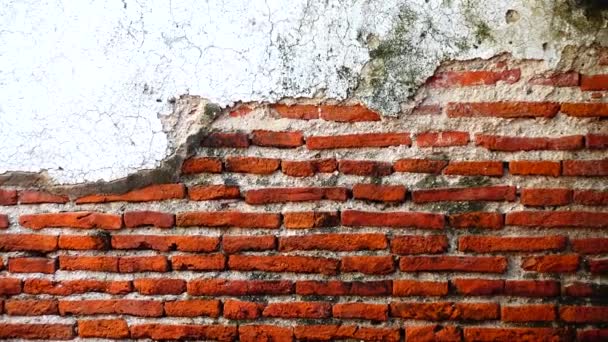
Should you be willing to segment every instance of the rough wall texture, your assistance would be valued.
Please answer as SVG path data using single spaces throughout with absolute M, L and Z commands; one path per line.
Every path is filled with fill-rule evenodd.
M 123 193 L 75 194 L 68 187 L 52 194 L 25 187 L 5 186 L 0 191 L 1 308 L 0 338 L 29 339 L 169 339 L 239 341 L 349 340 L 384 341 L 604 341 L 608 339 L 607 273 L 608 267 L 608 137 L 606 92 L 608 88 L 608 55 L 599 48 L 577 50 L 578 58 L 556 73 L 538 73 L 540 61 L 514 59 L 505 54 L 488 60 L 445 63 L 419 92 L 422 100 L 409 116 L 387 117 L 358 104 L 305 101 L 272 104 L 248 103 L 224 111 L 193 135 L 192 148 L 170 184 L 157 184 Z M 185 116 L 210 109 L 191 97 L 181 111 Z M 176 123 L 198 129 L 182 120 Z

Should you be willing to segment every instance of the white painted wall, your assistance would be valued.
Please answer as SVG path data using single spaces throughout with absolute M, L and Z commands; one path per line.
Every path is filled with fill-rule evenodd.
M 505 50 L 519 57 L 543 58 L 554 64 L 565 45 L 591 42 L 600 36 L 571 31 L 561 40 L 554 39 L 553 0 L 450 0 L 364 0 L 309 1 L 305 0 L 145 0 L 104 0 L 52 1 L 0 0 L 0 174 L 11 171 L 46 171 L 58 183 L 62 184 L 121 178 L 140 169 L 153 168 L 172 151 L 158 114 L 170 114 L 168 99 L 184 94 L 200 95 L 224 106 L 240 101 L 275 101 L 285 97 L 320 97 L 342 99 L 350 96 L 349 90 L 357 83 L 362 69 L 369 60 L 369 47 L 362 37 L 375 37 L 381 41 L 390 36 L 403 6 L 415 10 L 418 22 L 431 20 L 436 32 L 424 39 L 418 37 L 429 28 L 414 24 L 402 38 L 411 41 L 424 53 L 414 59 L 420 71 L 417 83 L 428 77 L 443 59 L 454 58 L 488 57 Z M 471 42 L 475 40 L 471 16 L 488 23 L 494 38 L 483 42 L 479 48 L 462 50 L 449 44 L 457 39 Z M 509 24 L 504 20 L 507 9 L 517 9 L 522 18 L 517 22 Z M 387 106 L 393 108 L 402 100 L 386 97 Z M 374 106 L 363 90 L 359 98 Z M 410 92 L 402 88 L 403 101 Z

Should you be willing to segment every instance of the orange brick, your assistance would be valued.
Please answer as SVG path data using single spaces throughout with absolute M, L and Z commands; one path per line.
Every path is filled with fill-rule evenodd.
M 512 84 L 516 82 L 520 79 L 521 73 L 520 69 L 509 69 L 511 70 L 493 71 L 480 70 L 472 71 L 456 71 L 438 72 L 428 79 L 426 84 L 431 87 L 449 88 L 452 87 L 477 86 L 484 85 L 493 85 L 500 81 L 502 81 L 508 84 Z
M 274 235 L 252 236 L 245 235 L 241 236 L 230 236 L 224 235 L 222 239 L 222 244 L 223 250 L 227 253 L 236 253 L 244 251 L 261 251 L 272 250 L 276 248 L 276 239 Z
M 448 175 L 456 175 L 479 176 L 495 176 L 499 177 L 503 175 L 503 163 L 499 161 L 465 161 L 455 162 L 449 162 L 449 163 L 443 170 L 443 174 Z
M 329 121 L 344 122 L 353 122 L 376 121 L 380 121 L 381 119 L 379 114 L 359 104 L 357 105 L 346 106 L 334 105 L 326 105 L 320 106 L 320 117 L 325 120 Z
M 397 185 L 386 185 L 364 184 L 355 184 L 352 189 L 353 193 L 353 198 L 372 201 L 385 202 L 401 202 L 405 200 L 406 192 L 407 191 L 405 186 Z
M 2 234 L 0 237 L 0 251 L 8 252 L 17 251 L 46 252 L 50 252 L 57 249 L 57 243 L 58 239 L 57 236 L 34 234 Z
M 523 118 L 544 117 L 549 118 L 554 117 L 558 112 L 561 106 L 557 103 L 545 102 L 481 102 L 477 103 L 448 103 L 447 111 L 448 117 L 490 117 L 513 118 Z
M 241 173 L 264 174 L 271 174 L 278 170 L 280 166 L 280 160 L 278 159 L 265 158 L 249 157 L 228 157 L 225 162 L 225 167 L 226 171 L 230 172 Z
M 225 256 L 222 254 L 213 254 L 211 255 L 176 255 L 171 257 L 172 265 L 174 270 L 183 270 L 206 271 L 222 271 L 225 267 Z
M 19 203 L 24 204 L 54 203 L 63 204 L 69 202 L 69 197 L 61 195 L 57 195 L 50 193 L 41 191 L 31 190 L 26 190 L 22 191 L 19 191 Z
M 51 259 L 35 257 L 28 258 L 27 256 L 22 258 L 8 258 L 8 268 L 9 272 L 14 273 L 40 273 L 53 274 L 56 269 L 56 259 Z
M 124 273 L 149 272 L 165 272 L 169 270 L 169 266 L 166 256 L 130 256 L 120 257 L 118 264 L 118 268 L 119 272 Z
M 422 272 L 420 271 L 443 272 L 449 271 L 456 272 L 500 273 L 504 273 L 507 268 L 507 259 L 504 257 L 475 257 L 453 256 L 418 256 L 414 257 L 401 257 L 399 267 L 402 272 Z
M 530 175 L 547 176 L 558 177 L 561 172 L 561 162 L 543 161 L 510 161 L 509 164 L 509 172 L 513 175 L 529 176 Z
M 113 230 L 122 228 L 122 217 L 118 215 L 82 211 L 84 212 L 73 212 L 51 213 L 37 214 L 21 215 L 18 222 L 24 227 L 34 229 L 38 229 L 60 227 L 72 228 L 91 229 L 96 228 Z
M 448 293 L 448 283 L 444 281 L 428 281 L 406 280 L 393 280 L 393 296 L 446 296 Z
M 458 250 L 465 252 L 487 253 L 504 252 L 523 252 L 546 251 L 559 251 L 565 249 L 566 245 L 566 237 L 562 236 L 549 236 L 535 237 L 531 236 L 527 237 L 523 236 L 510 237 L 502 236 L 478 236 L 470 235 L 460 237 L 458 241 Z
M 188 294 L 195 296 L 244 296 L 267 295 L 284 295 L 293 293 L 293 285 L 291 281 L 282 280 L 278 281 L 250 280 L 206 279 L 196 279 L 188 282 L 187 287 Z
M 552 321 L 556 320 L 556 306 L 549 304 L 542 304 L 538 305 L 531 305 L 509 306 L 503 306 L 501 309 L 501 319 L 506 322 L 525 322 Z
M 292 255 L 288 256 L 281 255 L 271 256 L 241 255 L 230 255 L 228 261 L 228 267 L 233 270 L 242 271 L 288 272 L 303 273 L 319 273 L 328 275 L 332 275 L 337 273 L 339 261 L 335 259 Z
M 282 214 L 285 227 L 291 229 L 319 228 L 326 227 L 334 227 L 340 225 L 340 213 L 336 212 L 291 212 Z
M 199 201 L 209 200 L 230 199 L 240 199 L 240 190 L 238 186 L 214 185 L 207 185 L 205 186 L 193 186 L 188 188 L 188 196 L 190 200 Z
M 207 325 L 163 324 L 152 323 L 146 324 L 131 325 L 130 330 L 132 339 L 165 340 L 182 340 L 213 341 L 230 342 L 235 340 L 237 336 L 237 327 L 233 325 Z
M 4 305 L 4 310 L 8 315 L 15 316 L 29 316 L 50 315 L 54 315 L 58 314 L 58 302 L 55 300 L 7 300 Z
M 176 219 L 176 225 L 182 227 L 196 226 L 213 227 L 226 227 L 249 228 L 279 228 L 281 224 L 281 218 L 279 214 L 263 213 L 248 213 L 229 211 L 217 211 L 215 212 L 186 212 L 177 214 Z
M 74 326 L 70 324 L 39 324 L 17 323 L 0 323 L 0 338 L 5 339 L 25 339 L 29 340 L 33 339 L 38 340 L 42 339 L 57 340 L 69 340 L 75 338 Z
M 151 226 L 159 228 L 172 228 L 175 224 L 175 216 L 172 214 L 160 212 L 152 211 L 129 211 L 124 213 L 123 217 L 126 228 L 135 228 L 140 227 Z
M 276 303 L 269 303 L 264 309 L 262 313 L 263 317 L 288 318 L 307 318 L 312 319 L 327 318 L 331 316 L 331 304 L 323 302 L 280 302 Z
M 384 304 L 380 304 L 362 303 L 359 302 L 355 303 L 342 303 L 334 304 L 332 308 L 333 317 L 343 319 L 362 319 L 376 321 L 384 321 L 388 320 L 388 305 Z
M 134 280 L 133 283 L 135 290 L 141 294 L 148 295 L 166 295 L 173 294 L 175 295 L 183 293 L 186 291 L 186 281 L 179 279 L 157 278 L 140 278 Z
M 568 189 L 560 189 L 556 188 L 552 189 L 538 188 L 526 188 L 521 190 L 521 197 L 520 202 L 527 206 L 547 206 L 568 205 L 572 200 L 572 190 Z
M 347 200 L 349 196 L 349 192 L 348 189 L 339 187 L 304 187 L 302 188 L 293 187 L 289 188 L 267 188 L 255 190 L 250 190 L 245 193 L 245 201 L 249 204 L 263 204 L 289 202 L 317 201 L 324 200 L 340 201 L 342 202 Z
M 343 251 L 372 250 L 377 250 L 386 249 L 388 245 L 385 234 L 340 234 L 334 233 L 332 234 L 316 234 L 296 236 L 285 236 L 279 237 L 279 251 L 309 250 L 320 250 Z
M 409 133 L 362 133 L 360 134 L 339 135 L 327 136 L 315 136 L 307 137 L 306 142 L 307 148 L 313 150 L 351 148 L 378 147 L 384 147 L 405 145 L 410 147 L 411 141 Z
M 561 112 L 562 112 L 570 116 L 579 117 L 608 117 L 608 103 L 563 103 L 561 106 Z
M 193 317 L 206 316 L 215 318 L 219 317 L 220 313 L 221 304 L 219 300 L 206 300 L 195 299 L 191 300 L 184 300 L 168 301 L 164 303 L 165 315 L 172 317 Z
M 347 256 L 342 258 L 341 267 L 341 272 L 356 272 L 373 275 L 376 274 L 389 274 L 394 272 L 395 270 L 394 262 L 392 256 Z
M 381 227 L 404 228 L 435 229 L 443 229 L 445 222 L 444 216 L 439 214 L 414 212 L 368 212 L 351 210 L 347 210 L 341 213 L 342 225 L 354 227 Z
M 318 173 L 332 173 L 337 170 L 337 161 L 334 159 L 318 159 L 320 160 L 301 161 L 297 161 L 281 160 L 281 166 L 282 172 L 287 175 L 295 177 L 309 177 L 314 175 Z
M 78 336 L 85 338 L 97 338 L 120 339 L 124 339 L 129 337 L 129 329 L 126 321 L 122 319 L 104 319 L 100 320 L 78 320 Z
M 405 235 L 403 236 L 394 236 L 391 242 L 391 251 L 396 254 L 404 255 L 411 254 L 434 254 L 446 252 L 448 247 L 448 241 L 446 235 L 429 235 L 425 236 L 409 235 L 410 236 Z
M 443 132 L 426 132 L 416 135 L 416 145 L 419 147 L 437 147 L 460 146 L 464 146 L 468 144 L 469 140 L 469 132 L 449 131 L 445 131 Z
M 181 170 L 182 174 L 187 175 L 201 173 L 222 173 L 222 163 L 219 158 L 207 157 L 193 157 L 188 159 L 183 162 Z
M 280 132 L 264 130 L 256 130 L 252 132 L 252 144 L 254 145 L 266 147 L 287 148 L 295 148 L 303 145 L 304 143 L 303 135 L 301 131 L 293 132 Z
M 608 213 L 600 212 L 570 211 L 515 211 L 507 213 L 505 221 L 506 225 L 530 227 L 559 228 L 563 228 L 567 227 L 574 228 L 604 228 L 608 227 Z
M 443 160 L 421 159 L 400 159 L 395 162 L 394 166 L 394 170 L 397 172 L 422 173 L 438 174 L 448 165 L 448 161 Z

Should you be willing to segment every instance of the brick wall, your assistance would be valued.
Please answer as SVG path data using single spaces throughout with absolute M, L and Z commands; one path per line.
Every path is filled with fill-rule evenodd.
M 193 156 L 183 163 L 178 183 L 159 184 L 121 194 L 59 195 L 37 189 L 4 186 L 0 192 L 1 309 L 0 338 L 61 340 L 86 338 L 274 341 L 351 339 L 369 341 L 608 341 L 607 271 L 608 267 L 608 137 L 606 91 L 608 87 L 608 60 L 596 59 L 592 65 L 554 74 L 537 74 L 538 61 L 515 61 L 504 56 L 490 60 L 451 64 L 440 69 L 418 94 L 424 101 L 410 114 L 396 118 L 384 117 L 358 104 L 320 104 L 306 101 L 286 104 L 245 104 L 229 110 L 215 121 Z

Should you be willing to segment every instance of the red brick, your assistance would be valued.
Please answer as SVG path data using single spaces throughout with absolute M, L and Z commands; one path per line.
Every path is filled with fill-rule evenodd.
M 183 293 L 186 291 L 186 281 L 179 279 L 157 278 L 140 278 L 133 281 L 133 285 L 136 291 L 141 294 L 148 295 L 164 295 L 175 294 L 175 295 Z
M 244 296 L 267 295 L 284 295 L 293 293 L 293 285 L 291 281 L 285 281 L 241 280 L 213 279 L 196 279 L 188 282 L 187 286 L 188 294 L 194 296 Z
M 412 254 L 435 254 L 447 251 L 448 245 L 448 241 L 446 235 L 430 235 L 424 236 L 407 235 L 403 236 L 394 236 L 391 242 L 391 249 L 392 253 L 403 255 Z
M 91 229 L 97 228 L 114 230 L 122 227 L 122 217 L 118 215 L 82 211 L 84 212 L 73 212 L 51 213 L 37 214 L 21 215 L 18 222 L 24 227 L 34 229 L 38 229 L 60 227 L 72 228 Z
M 594 134 L 587 134 L 586 137 L 586 144 L 587 148 L 594 149 L 607 149 L 608 147 L 608 135 Z
M 367 250 L 377 250 L 386 249 L 388 245 L 385 234 L 342 234 L 333 233 L 329 234 L 317 234 L 293 236 L 285 236 L 279 237 L 279 251 L 310 250 L 350 251 Z
M 524 341 L 543 341 L 562 342 L 573 341 L 565 329 L 557 328 L 503 328 L 481 327 L 464 327 L 464 337 L 465 341 L 488 341 L 501 342 Z
M 425 326 L 407 326 L 405 330 L 406 334 L 406 340 L 409 342 L 461 342 L 461 333 L 460 328 L 451 326 L 427 325 Z
M 573 71 L 570 71 L 562 73 L 555 73 L 547 75 L 536 75 L 529 80 L 528 83 L 534 85 L 542 85 L 558 87 L 571 87 L 578 86 L 580 82 L 580 73 Z
M 446 296 L 448 293 L 448 283 L 445 281 L 428 281 L 406 280 L 393 280 L 393 296 Z
M 608 238 L 584 238 L 580 239 L 571 239 L 572 250 L 578 253 L 585 254 L 603 254 L 608 253 Z
M 307 177 L 312 176 L 318 173 L 332 173 L 337 170 L 337 161 L 334 159 L 318 159 L 320 160 L 301 161 L 297 161 L 281 160 L 281 166 L 282 172 L 287 175 L 295 177 Z
M 70 250 L 104 250 L 110 248 L 110 241 L 105 237 L 101 235 L 59 235 L 58 245 L 59 249 Z
M 236 320 L 252 320 L 257 319 L 261 316 L 264 305 L 259 303 L 243 301 L 233 300 L 225 300 L 223 307 L 223 316 L 226 318 Z
M 402 145 L 411 146 L 411 139 L 409 133 L 362 133 L 360 134 L 337 135 L 327 136 L 312 136 L 306 138 L 306 145 L 308 149 L 313 150 L 351 148 L 380 147 L 398 146 Z
M 508 267 L 507 259 L 503 257 L 475 257 L 453 256 L 420 256 L 416 257 L 401 257 L 399 266 L 401 271 L 406 272 L 436 271 L 441 272 L 449 271 L 458 272 L 500 273 L 504 273 Z
M 230 269 L 240 271 L 255 271 L 278 272 L 313 273 L 319 273 L 329 275 L 333 275 L 337 273 L 339 261 L 335 259 L 317 257 L 301 256 L 286 256 L 282 255 L 270 256 L 240 255 L 230 255 L 228 261 L 228 265 Z
M 281 302 L 277 303 L 269 303 L 264 309 L 262 313 L 263 317 L 292 318 L 308 318 L 310 319 L 327 318 L 331 316 L 331 304 L 323 302 Z
M 598 275 L 607 274 L 608 272 L 608 259 L 590 259 L 592 260 L 588 260 L 589 267 L 589 271 L 593 274 L 600 274 Z
M 17 323 L 0 323 L 0 338 L 5 339 L 39 339 L 62 340 L 70 340 L 75 337 L 74 328 L 72 324 L 39 324 Z
M 506 224 L 516 226 L 554 228 L 608 228 L 608 213 L 598 212 L 570 211 L 517 211 L 515 212 L 510 212 L 506 214 Z
M 332 308 L 333 317 L 343 319 L 361 319 L 377 321 L 384 321 L 388 320 L 388 305 L 382 304 L 361 303 L 357 302 L 358 303 L 342 303 L 334 304 Z
M 172 214 L 160 212 L 152 211 L 129 211 L 125 212 L 123 216 L 125 225 L 128 228 L 134 228 L 147 226 L 151 226 L 159 228 L 172 228 L 175 224 L 175 216 Z
M 85 338 L 95 338 L 118 339 L 124 339 L 130 336 L 127 322 L 123 319 L 103 319 L 99 320 L 78 320 L 78 336 Z
M 342 220 L 342 224 L 346 226 L 357 227 L 381 227 L 404 228 L 435 229 L 443 229 L 445 222 L 444 216 L 439 214 L 418 212 L 368 212 L 351 210 L 347 210 L 341 213 Z
M 559 251 L 565 249 L 567 240 L 565 236 L 549 236 L 535 237 L 531 236 L 527 237 L 523 236 L 512 237 L 500 236 L 478 236 L 471 235 L 460 237 L 458 241 L 458 250 L 465 252 L 485 253 L 506 252 L 523 252 L 546 251 Z
M 581 135 L 565 136 L 557 138 L 541 137 L 516 137 L 478 134 L 475 138 L 476 145 L 494 151 L 521 151 L 544 150 L 576 150 L 584 148 L 584 137 Z
M 18 197 L 17 192 L 16 190 L 0 189 L 0 206 L 16 205 L 18 201 Z
M 493 117 L 510 118 L 553 117 L 558 113 L 560 106 L 558 103 L 544 102 L 480 102 L 478 103 L 448 103 L 447 111 L 448 117 Z
M 202 146 L 206 147 L 217 148 L 245 148 L 249 147 L 249 140 L 247 134 L 241 133 L 234 133 L 218 132 L 216 133 L 212 133 L 205 137 L 202 142 Z
M 275 203 L 292 202 L 315 201 L 325 200 L 340 201 L 346 201 L 349 196 L 348 189 L 339 187 L 304 187 L 300 188 L 294 187 L 289 188 L 267 188 L 255 190 L 250 190 L 245 193 L 245 201 L 249 204 L 262 204 Z
M 252 133 L 252 144 L 254 145 L 266 147 L 287 148 L 295 148 L 303 145 L 304 143 L 303 135 L 301 131 L 291 132 L 280 132 L 264 130 L 254 130 Z
M 56 203 L 63 204 L 69 202 L 69 197 L 61 195 L 57 195 L 50 193 L 41 191 L 31 190 L 25 190 L 23 191 L 19 191 L 19 203 L 24 204 L 29 204 L 52 203 Z
M 267 158 L 249 157 L 228 157 L 225 162 L 225 168 L 227 172 L 245 173 L 260 174 L 271 174 L 278 170 L 280 166 L 280 160 L 278 159 Z
M 561 319 L 566 322 L 573 323 L 604 323 L 608 322 L 608 306 L 563 306 L 559 308 L 559 314 Z
M 212 252 L 217 250 L 219 245 L 219 237 L 192 235 L 113 235 L 111 239 L 113 249 L 148 249 L 166 252 L 174 250 L 188 252 Z
M 326 105 L 320 106 L 320 117 L 325 120 L 329 121 L 344 122 L 352 122 L 375 121 L 380 121 L 381 119 L 379 114 L 361 105 L 357 104 L 357 105 L 346 106 L 332 105 Z
M 124 273 L 149 272 L 165 272 L 169 270 L 169 266 L 166 256 L 130 256 L 120 257 L 118 262 L 118 266 L 119 272 Z
M 604 341 L 608 340 L 608 329 L 589 329 L 587 330 L 578 330 L 577 333 L 577 341 L 582 342 L 593 342 Z
M 595 284 L 591 283 L 575 282 L 564 286 L 563 293 L 564 296 L 579 297 L 590 297 L 605 298 L 608 294 L 608 285 Z
M 458 228 L 469 228 L 492 229 L 499 229 L 503 228 L 504 224 L 504 219 L 503 215 L 499 213 L 487 212 L 467 212 L 469 213 L 455 214 L 449 216 L 449 222 L 451 227 Z
M 58 314 L 58 302 L 55 300 L 7 300 L 4 305 L 4 310 L 8 315 L 17 316 L 29 316 L 50 315 L 54 315 Z
M 380 162 L 375 161 L 353 160 L 339 160 L 339 172 L 350 175 L 369 176 L 376 177 L 387 176 L 393 173 L 392 166 L 390 163 Z
M 525 270 L 546 273 L 567 273 L 576 272 L 580 262 L 579 256 L 574 254 L 567 255 L 552 255 L 536 256 L 523 258 L 521 267 Z
M 463 71 L 449 71 L 436 73 L 427 80 L 426 84 L 431 87 L 447 88 L 454 87 L 476 86 L 487 85 L 493 85 L 500 81 L 502 81 L 508 84 L 512 84 L 520 80 L 521 73 L 520 69 L 509 69 L 511 70 L 493 71 L 485 70 Z
M 7 296 L 11 295 L 15 295 L 21 293 L 21 280 L 16 278 L 0 278 L 0 295 L 7 295 Z
M 183 162 L 181 170 L 182 174 L 187 175 L 201 173 L 222 173 L 222 164 L 220 158 L 206 157 L 194 157 L 187 159 Z
M 394 262 L 392 256 L 346 256 L 342 258 L 341 267 L 341 272 L 358 272 L 371 275 L 380 274 L 389 274 L 394 272 L 395 270 Z
M 423 148 L 426 147 L 437 147 L 460 146 L 464 146 L 468 144 L 469 140 L 469 132 L 449 131 L 444 131 L 442 132 L 426 132 L 416 135 L 416 145 Z
M 275 236 L 271 235 L 253 236 L 230 236 L 224 235 L 222 239 L 222 244 L 223 250 L 227 253 L 236 253 L 244 251 L 261 251 L 272 250 L 276 248 L 276 240 Z
M 29 258 L 26 257 L 22 258 L 8 258 L 8 268 L 9 272 L 14 273 L 40 273 L 53 274 L 56 269 L 56 263 L 55 259 L 51 259 L 34 257 Z
M 286 118 L 308 120 L 315 119 L 319 119 L 319 115 L 320 107 L 313 105 L 291 105 L 275 104 L 270 107 L 275 110 L 281 117 Z
M 215 212 L 185 212 L 177 214 L 176 221 L 176 225 L 180 227 L 198 226 L 211 227 L 225 227 L 248 228 L 279 228 L 281 224 L 281 218 L 279 214 L 265 213 L 249 213 L 229 211 L 217 211 Z
M 563 176 L 586 176 L 590 177 L 597 176 L 608 176 L 608 159 L 604 159 L 600 160 L 563 160 Z
M 0 237 L 0 251 L 8 252 L 17 251 L 46 252 L 50 252 L 57 249 L 57 236 L 34 234 L 2 234 Z
M 257 342 L 261 341 L 274 342 L 293 342 L 293 328 L 289 327 L 265 325 L 241 325 L 238 327 L 239 339 L 240 342 Z
M 229 342 L 235 340 L 237 336 L 237 326 L 211 325 L 173 325 L 154 323 L 148 324 L 141 324 L 130 326 L 131 338 L 136 339 L 161 340 L 178 340 L 199 341 L 201 340 L 206 341 L 210 340 L 215 341 Z
M 163 313 L 162 301 L 117 299 L 115 300 L 71 300 L 67 301 L 59 300 L 59 311 L 62 316 L 71 315 L 86 315 L 107 314 L 128 315 L 146 317 L 161 317 Z
M 499 315 L 499 306 L 494 303 L 462 303 L 440 302 L 425 303 L 407 302 L 392 302 L 390 305 L 391 316 L 407 319 L 428 320 L 432 321 L 453 320 L 482 320 L 497 319 Z
M 296 292 L 298 295 L 333 296 L 381 296 L 390 295 L 391 293 L 392 282 L 389 280 L 360 282 L 361 281 L 349 282 L 344 282 L 335 280 L 331 281 L 324 281 L 305 280 L 296 282 Z
M 122 194 L 97 194 L 81 197 L 76 200 L 76 204 L 95 203 L 101 203 L 125 201 L 128 202 L 140 202 L 159 201 L 173 199 L 180 199 L 185 197 L 185 186 L 182 184 L 161 184 L 157 185 L 153 185 L 143 188 L 135 190 Z
M 561 172 L 561 166 L 560 162 L 546 161 L 510 161 L 509 164 L 509 172 L 513 175 L 530 176 L 530 175 L 558 177 Z
M 499 295 L 503 294 L 505 285 L 503 280 L 495 279 L 464 278 L 450 280 L 457 294 L 469 296 L 482 296 Z
M 497 176 L 499 177 L 503 175 L 503 163 L 499 161 L 461 161 L 459 162 L 449 162 L 448 166 L 443 169 L 443 174 L 448 175 L 457 175 L 480 176 Z
M 501 320 L 507 322 L 521 322 L 525 323 L 529 322 L 550 321 L 556 320 L 556 309 L 555 305 L 549 304 L 541 304 L 539 305 L 531 305 L 509 306 L 502 306 L 501 311 Z
M 405 200 L 406 192 L 406 187 L 401 185 L 386 185 L 364 184 L 355 184 L 353 187 L 353 198 L 357 199 L 382 202 L 401 202 Z
M 527 206 L 551 206 L 566 205 L 572 202 L 572 190 L 564 188 L 555 188 L 551 189 L 541 188 L 526 188 L 521 190 L 521 195 L 520 202 Z
M 192 317 L 207 316 L 215 318 L 219 317 L 221 305 L 219 300 L 206 300 L 194 299 L 192 300 L 184 300 L 168 301 L 164 303 L 165 315 L 173 317 Z
M 394 166 L 394 170 L 397 172 L 422 173 L 438 174 L 448 165 L 448 161 L 443 160 L 423 159 L 400 159 L 395 162 Z
M 575 190 L 573 197 L 573 202 L 577 204 L 587 205 L 592 206 L 608 206 L 608 191 L 584 190 Z
M 172 266 L 174 270 L 209 271 L 220 271 L 225 269 L 225 256 L 222 254 L 213 254 L 209 255 L 176 255 L 171 257 Z
M 445 201 L 514 201 L 516 197 L 516 188 L 512 186 L 487 186 L 483 187 L 453 188 L 418 190 L 412 192 L 412 199 L 414 203 L 423 203 Z
M 8 216 L 4 214 L 0 214 L 0 229 L 5 229 L 9 227 L 9 223 Z
M 326 227 L 334 227 L 340 225 L 340 213 L 336 212 L 291 212 L 282 214 L 285 227 L 291 229 L 321 228 Z
M 562 103 L 561 108 L 561 112 L 566 114 L 570 116 L 579 117 L 608 117 L 608 103 Z
M 401 341 L 399 328 L 380 328 L 360 326 L 350 325 L 306 325 L 304 326 L 296 326 L 294 332 L 298 341 L 324 341 L 345 340 L 368 341 L 397 342 Z
M 581 75 L 581 82 L 580 86 L 581 90 L 586 91 L 599 91 L 608 90 L 608 75 L 604 74 L 599 74 L 595 75 Z
M 188 188 L 188 196 L 190 200 L 199 201 L 209 200 L 228 199 L 240 199 L 240 190 L 238 186 L 214 185 L 207 185 L 205 186 L 193 186 Z
M 554 297 L 560 295 L 560 282 L 549 280 L 542 280 L 538 281 L 532 280 L 507 280 L 505 283 L 505 295 L 513 296 L 534 297 Z
M 65 296 L 75 294 L 81 294 L 89 292 L 96 292 L 112 294 L 125 294 L 132 291 L 131 281 L 105 281 L 85 279 L 58 281 L 52 281 L 44 279 L 29 279 L 24 282 L 23 292 L 30 294 L 46 294 L 60 296 Z

